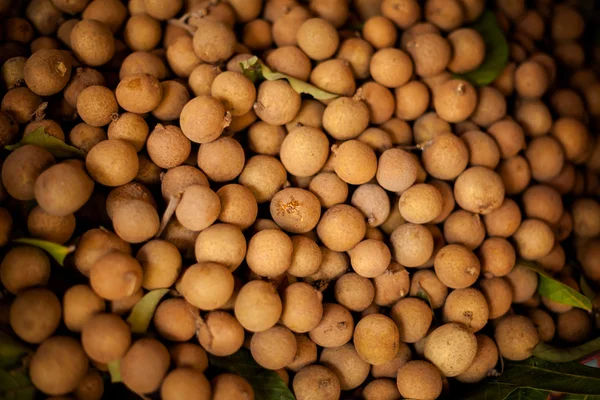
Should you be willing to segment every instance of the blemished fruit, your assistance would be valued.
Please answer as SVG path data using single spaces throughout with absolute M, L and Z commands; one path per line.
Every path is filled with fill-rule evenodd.
M 512 362 L 537 363 L 541 342 L 557 354 L 594 339 L 599 335 L 600 269 L 600 45 L 595 42 L 588 9 L 574 0 L 87 0 L 0 0 L 0 197 L 0 319 L 4 324 L 0 352 L 9 359 L 0 361 L 18 387 L 1 394 L 58 400 L 145 397 L 173 400 L 251 400 L 276 397 L 304 400 L 334 400 L 350 397 L 378 400 L 457 398 L 495 382 L 499 376 L 526 398 L 530 390 L 513 381 Z M 17 350 L 2 345 L 9 339 L 24 343 Z

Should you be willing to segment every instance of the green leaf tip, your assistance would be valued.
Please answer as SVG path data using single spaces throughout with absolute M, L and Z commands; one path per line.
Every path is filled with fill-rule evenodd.
M 19 367 L 23 365 L 23 358 L 27 355 L 32 353 L 32 350 L 30 349 L 24 344 L 16 340 L 5 332 L 0 331 L 0 368 L 8 368 Z
M 330 100 L 339 97 L 338 95 L 324 91 L 308 83 L 301 80 L 279 72 L 274 72 L 258 59 L 258 57 L 254 56 L 247 60 L 239 63 L 243 74 L 245 76 L 253 82 L 256 82 L 263 78 L 269 81 L 284 79 L 288 81 L 292 88 L 299 94 L 307 94 L 318 100 Z
M 265 369 L 258 365 L 254 360 L 248 350 L 241 349 L 232 355 L 225 357 L 218 357 L 209 355 L 209 362 L 212 367 L 222 370 L 240 375 L 248 381 L 253 388 L 255 396 L 255 400 L 296 400 L 291 391 L 278 374 L 273 371 Z
M 120 360 L 115 360 L 108 363 L 107 366 L 111 379 L 111 382 L 114 383 L 122 382 L 122 380 L 120 368 Z
M 62 266 L 64 266 L 64 261 L 67 255 L 75 251 L 75 246 L 65 246 L 52 242 L 39 239 L 29 238 L 22 238 L 13 240 L 14 243 L 26 244 L 40 248 L 44 250 L 49 254 Z
M 539 294 L 561 304 L 568 305 L 588 311 L 592 311 L 592 304 L 591 300 L 578 291 L 563 283 L 555 279 L 535 263 L 521 260 L 517 262 L 537 273 L 539 277 L 539 281 L 537 290 Z
M 485 46 L 486 54 L 483 62 L 477 69 L 461 74 L 455 74 L 455 77 L 466 80 L 476 86 L 482 87 L 490 84 L 501 74 L 508 62 L 509 56 L 509 47 L 505 36 L 497 21 L 496 17 L 492 11 L 486 10 L 479 20 L 474 23 L 471 28 L 477 31 L 482 36 Z
M 159 289 L 148 292 L 140 299 L 133 308 L 127 320 L 131 328 L 132 333 L 139 334 L 143 334 L 147 332 L 149 326 L 155 311 L 160 301 L 169 291 L 169 289 Z
M 545 361 L 560 363 L 570 362 L 582 359 L 599 350 L 600 350 L 600 338 L 594 339 L 578 346 L 569 348 L 558 348 L 543 342 L 539 343 L 533 350 L 533 355 Z
M 12 151 L 29 144 L 44 148 L 57 158 L 71 158 L 76 157 L 85 159 L 88 153 L 76 147 L 69 145 L 53 136 L 46 133 L 43 127 L 42 128 L 38 128 L 24 135 L 22 139 L 16 144 L 5 146 L 7 150 Z

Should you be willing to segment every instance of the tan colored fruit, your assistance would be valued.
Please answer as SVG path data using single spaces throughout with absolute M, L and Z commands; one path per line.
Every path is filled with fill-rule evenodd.
M 533 348 L 538 344 L 540 338 L 535 327 L 531 321 L 526 317 L 518 315 L 507 315 L 497 322 L 494 336 L 499 349 L 500 354 L 505 358 L 516 361 L 527 359 L 532 355 Z
M 455 323 L 448 323 L 436 329 L 429 334 L 425 347 L 424 356 L 440 369 L 445 376 L 450 377 L 459 375 L 466 371 L 472 363 L 475 358 L 477 350 L 477 341 L 475 335 L 465 328 L 463 325 Z
M 398 370 L 397 379 L 397 386 L 401 395 L 408 398 L 436 399 L 442 392 L 443 379 L 439 369 L 427 361 L 416 360 L 408 362 Z
M 354 344 L 359 356 L 372 365 L 379 365 L 391 361 L 396 355 L 399 344 L 399 330 L 393 320 L 381 314 L 371 314 L 362 318 L 355 327 L 354 336 Z
M 427 334 L 433 318 L 433 313 L 427 304 L 423 301 L 417 298 L 408 297 L 398 301 L 392 308 L 390 315 L 398 327 L 400 341 L 408 343 L 414 343 L 422 339 Z

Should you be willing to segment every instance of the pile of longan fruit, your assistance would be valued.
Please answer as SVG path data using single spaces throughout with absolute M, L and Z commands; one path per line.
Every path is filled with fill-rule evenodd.
M 600 50 L 587 45 L 584 14 L 573 1 L 494 0 L 449 0 L 0 0 L 1 108 L 0 263 L 2 329 L 33 349 L 26 365 L 32 384 L 48 399 L 98 400 L 109 393 L 108 364 L 118 362 L 123 385 L 136 394 L 169 400 L 254 400 L 254 389 L 243 376 L 214 370 L 207 360 L 247 350 L 259 366 L 276 372 L 299 400 L 334 400 L 353 394 L 368 400 L 433 399 L 452 392 L 454 383 L 476 383 L 500 372 L 500 360 L 526 360 L 540 341 L 568 347 L 598 336 L 597 314 L 537 294 L 539 278 L 530 261 L 576 291 L 582 282 L 600 289 L 600 93 Z M 471 27 L 485 13 L 491 13 L 507 39 L 509 57 L 486 86 L 460 76 L 487 73 L 478 71 L 495 43 Z M 125 319 L 143 295 L 156 289 L 171 289 L 156 307 L 147 335 L 134 334 Z M 313 85 L 312 95 L 299 94 L 287 79 L 252 81 L 241 66 L 255 56 L 270 69 Z M 75 247 L 62 268 L 41 248 L 11 242 L 23 236 Z M 3 150 L 41 129 L 52 139 Z

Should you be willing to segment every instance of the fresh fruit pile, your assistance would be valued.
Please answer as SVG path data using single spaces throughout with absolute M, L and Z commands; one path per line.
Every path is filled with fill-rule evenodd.
M 1 179 L 0 192 L 0 399 L 113 399 L 218 400 L 457 399 L 545 399 L 552 393 L 568 393 L 567 399 L 600 399 L 600 372 L 577 362 L 600 348 L 600 137 L 600 44 L 595 41 L 594 4 L 586 1 L 463 0 L 0 0 L 1 105 L 0 110 Z

